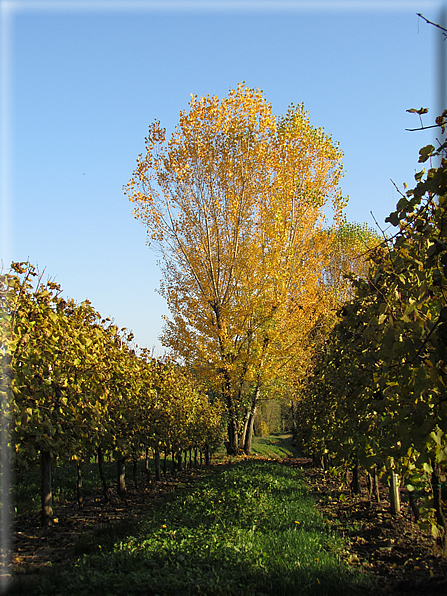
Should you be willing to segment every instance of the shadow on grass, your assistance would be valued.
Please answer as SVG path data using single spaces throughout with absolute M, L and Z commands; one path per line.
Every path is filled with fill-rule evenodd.
M 355 577 L 347 571 L 342 571 L 338 566 L 320 565 L 316 562 L 312 565 L 303 564 L 299 561 L 290 562 L 289 568 L 267 560 L 254 563 L 230 547 L 220 547 L 218 551 L 212 551 L 207 555 L 186 553 L 179 551 L 164 552 L 160 555 L 154 554 L 123 552 L 107 552 L 80 559 L 76 565 L 68 568 L 55 568 L 42 574 L 37 585 L 36 579 L 19 582 L 9 594 L 25 596 L 43 595 L 53 596 L 126 595 L 192 595 L 199 594 L 212 596 L 221 595 L 236 596 L 257 595 L 285 596 L 308 595 L 353 596 L 365 591 L 365 580 L 359 576 Z
M 31 596 L 45 594 L 49 596 L 66 595 L 190 595 L 197 594 L 214 596 L 271 595 L 351 595 L 363 593 L 368 580 L 359 573 L 349 570 L 339 559 L 336 550 L 342 541 L 333 536 L 313 507 L 305 486 L 297 472 L 276 463 L 250 460 L 241 462 L 205 479 L 192 488 L 184 489 L 166 497 L 157 509 L 139 521 L 108 525 L 82 537 L 76 546 L 79 557 L 75 563 L 50 569 L 42 574 L 38 581 L 25 578 L 17 582 L 9 594 Z

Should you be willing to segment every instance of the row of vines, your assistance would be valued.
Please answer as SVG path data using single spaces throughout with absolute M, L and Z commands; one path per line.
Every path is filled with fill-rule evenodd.
M 1 386 L 2 437 L 8 437 L 2 448 L 13 454 L 10 464 L 21 471 L 39 463 L 42 467 L 42 522 L 47 525 L 52 519 L 51 486 L 51 466 L 57 461 L 61 463 L 88 461 L 93 455 L 98 458 L 101 472 L 105 454 L 113 455 L 118 465 L 118 492 L 124 493 L 124 463 L 126 459 L 136 460 L 150 452 L 154 454 L 156 478 L 160 480 L 160 452 L 175 454 L 178 462 L 183 451 L 194 449 L 207 453 L 221 440 L 222 408 L 219 401 L 212 404 L 203 386 L 180 365 L 154 358 L 145 350 L 140 350 L 132 345 L 133 336 L 125 329 L 118 329 L 110 319 L 103 319 L 88 301 L 79 304 L 61 297 L 61 288 L 52 281 L 44 282 L 30 263 L 13 263 L 9 272 L 0 276 Z M 106 499 L 109 490 L 102 474 Z
M 416 519 L 446 546 L 446 522 L 442 509 L 442 486 L 446 479 L 444 473 L 447 460 L 447 162 L 445 155 L 447 146 L 444 142 L 436 151 L 432 144 L 420 150 L 419 163 L 436 160 L 439 165 L 415 174 L 416 187 L 403 193 L 395 211 L 386 220 L 398 230 L 367 255 L 372 263 L 366 279 L 353 280 L 355 295 L 339 312 L 337 325 L 329 331 L 315 359 L 314 374 L 307 380 L 296 408 L 299 440 L 304 448 L 353 469 L 355 479 L 360 465 L 374 478 L 381 477 L 391 484 L 398 478 L 406 490 Z M 444 132 L 447 115 L 446 110 L 436 121 Z

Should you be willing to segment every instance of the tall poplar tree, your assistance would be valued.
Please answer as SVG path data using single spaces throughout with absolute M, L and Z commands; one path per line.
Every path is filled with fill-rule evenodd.
M 302 105 L 291 105 L 284 117 L 276 117 L 261 91 L 247 88 L 241 83 L 224 98 L 191 96 L 188 111 L 181 112 L 179 123 L 168 141 L 165 131 L 157 121 L 150 126 L 144 155 L 138 156 L 137 167 L 124 190 L 136 207 L 134 213 L 147 229 L 148 239 L 163 255 L 161 293 L 166 299 L 172 317 L 166 321 L 162 340 L 175 356 L 204 373 L 221 394 L 226 405 L 229 431 L 228 452 L 235 453 L 239 449 L 240 411 L 244 384 L 249 381 L 257 393 L 269 376 L 285 370 L 314 322 L 327 306 L 327 288 L 322 281 L 334 235 L 320 233 L 329 224 L 338 227 L 345 203 L 338 185 L 342 175 L 341 150 L 323 130 L 312 127 Z

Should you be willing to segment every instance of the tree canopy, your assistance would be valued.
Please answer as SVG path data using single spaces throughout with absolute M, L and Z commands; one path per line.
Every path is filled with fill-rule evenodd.
M 227 407 L 230 452 L 238 449 L 239 414 L 246 388 L 258 389 L 281 370 L 285 373 L 288 363 L 297 358 L 304 339 L 314 324 L 329 307 L 333 290 L 323 279 L 335 234 L 322 232 L 329 226 L 335 231 L 343 221 L 344 200 L 339 185 L 343 173 L 340 148 L 323 129 L 312 127 L 303 105 L 290 106 L 285 116 L 276 117 L 261 91 L 247 88 L 242 82 L 224 98 L 191 96 L 188 110 L 180 113 L 179 123 L 170 137 L 156 120 L 149 128 L 145 153 L 138 157 L 137 166 L 125 190 L 135 207 L 135 216 L 147 229 L 148 239 L 162 254 L 163 279 L 160 291 L 167 301 L 171 316 L 166 322 L 161 340 L 175 356 L 206 376 L 223 397 Z

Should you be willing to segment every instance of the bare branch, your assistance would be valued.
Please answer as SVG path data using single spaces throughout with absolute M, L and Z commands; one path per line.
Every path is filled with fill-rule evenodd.
M 376 225 L 379 229 L 382 235 L 387 242 L 388 242 L 388 239 L 386 237 L 385 231 L 382 229 L 374 215 L 372 211 L 370 211 L 370 213 L 374 220 Z
M 405 194 L 400 190 L 395 182 L 391 179 L 390 179 L 392 183 L 397 191 L 403 198 L 407 198 Z M 372 212 L 371 213 L 372 215 Z
M 412 131 L 410 132 L 423 130 L 431 128 L 440 127 L 443 125 L 439 124 L 434 124 L 436 125 L 425 126 L 425 127 L 423 126 L 419 128 L 413 129 L 404 129 L 407 131 Z
M 443 27 L 438 24 L 431 21 L 424 17 L 421 13 L 417 13 L 417 16 L 421 18 L 429 24 L 430 24 L 442 30 L 445 40 L 447 37 L 447 29 Z

